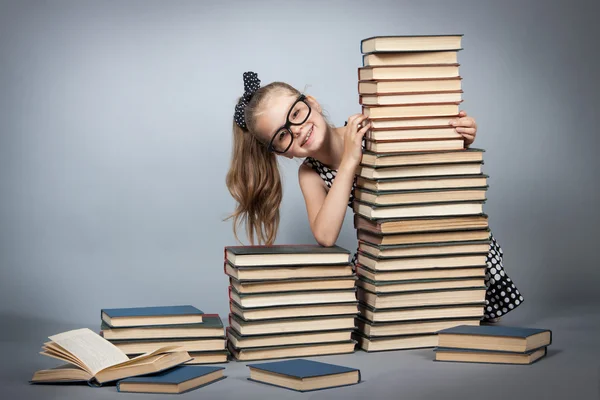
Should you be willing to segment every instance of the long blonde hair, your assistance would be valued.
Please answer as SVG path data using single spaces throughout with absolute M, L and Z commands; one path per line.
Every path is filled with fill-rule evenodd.
M 241 127 L 233 120 L 233 143 L 230 167 L 226 177 L 226 184 L 230 193 L 237 202 L 236 210 L 227 219 L 233 218 L 233 227 L 234 235 L 239 242 L 238 227 L 244 222 L 246 229 L 246 234 L 252 245 L 255 241 L 255 236 L 259 243 L 270 245 L 274 243 L 280 222 L 280 214 L 279 210 L 283 194 L 280 171 L 276 154 L 267 150 L 267 144 L 262 141 L 256 133 L 257 118 L 262 111 L 268 99 L 275 94 L 300 95 L 299 91 L 293 87 L 283 82 L 273 82 L 259 89 L 253 94 L 244 111 L 246 129 Z

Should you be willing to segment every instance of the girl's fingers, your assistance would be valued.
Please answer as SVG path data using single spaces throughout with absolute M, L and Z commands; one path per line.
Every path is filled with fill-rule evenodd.
M 465 134 L 473 135 L 476 133 L 476 129 L 475 128 L 461 127 L 457 127 L 456 130 L 458 133 Z

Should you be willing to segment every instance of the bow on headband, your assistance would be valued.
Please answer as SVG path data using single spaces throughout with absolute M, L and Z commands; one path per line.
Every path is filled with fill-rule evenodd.
M 255 72 L 248 71 L 243 73 L 244 87 L 244 93 L 236 105 L 235 110 L 234 118 L 237 125 L 244 129 L 248 128 L 247 127 L 245 121 L 245 117 L 244 112 L 247 105 L 250 101 L 253 95 L 260 87 L 260 80 Z

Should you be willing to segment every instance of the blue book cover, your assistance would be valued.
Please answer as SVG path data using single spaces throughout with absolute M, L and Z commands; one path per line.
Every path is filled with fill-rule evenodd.
M 361 382 L 361 373 L 359 369 L 304 359 L 288 360 L 255 364 L 247 364 L 248 367 L 267 372 L 283 375 L 301 380 L 308 378 L 320 377 L 341 374 L 356 371 L 358 372 L 358 380 L 354 384 Z M 295 389 L 266 382 L 260 381 L 256 382 L 264 383 L 293 390 Z M 319 389 L 297 390 L 302 391 L 321 390 L 326 388 L 318 388 Z M 256 381 L 252 378 L 247 379 Z M 336 386 L 328 386 L 327 388 Z
M 193 366 L 186 365 L 182 366 L 179 366 L 163 371 L 159 373 L 123 379 L 117 382 L 117 390 L 121 393 L 121 384 L 126 383 L 144 384 L 145 383 L 149 384 L 178 385 L 188 381 L 194 379 L 225 369 L 225 367 L 203 366 Z M 188 390 L 192 390 L 226 378 L 223 376 L 199 386 L 194 387 Z
M 143 307 L 121 308 L 103 309 L 100 311 L 111 318 L 128 317 L 141 317 L 164 316 L 198 315 L 203 315 L 203 311 L 191 305 L 179 305 L 175 306 L 163 306 Z
M 548 329 L 544 329 L 521 327 L 502 326 L 494 325 L 484 325 L 476 326 L 461 325 L 438 331 L 438 334 L 474 335 L 485 336 L 508 337 L 527 338 L 537 334 L 548 332 L 551 336 L 551 331 Z

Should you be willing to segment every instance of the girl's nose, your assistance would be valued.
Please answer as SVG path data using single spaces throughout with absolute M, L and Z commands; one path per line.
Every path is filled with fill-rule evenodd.
M 300 134 L 302 125 L 298 126 L 295 125 L 295 126 L 290 127 L 290 130 L 295 138 L 297 138 Z

